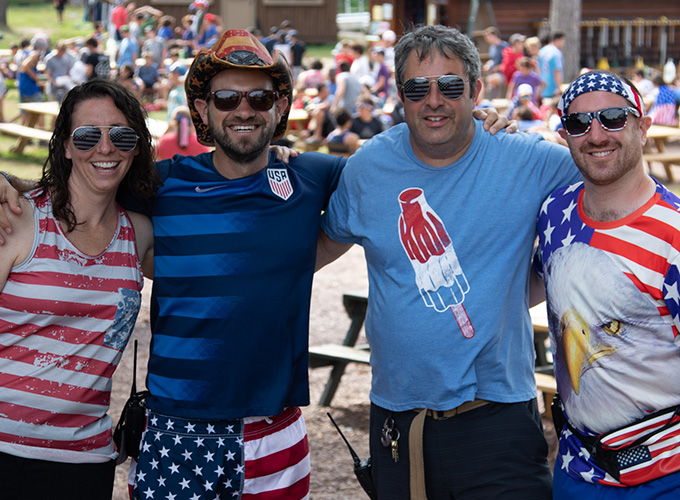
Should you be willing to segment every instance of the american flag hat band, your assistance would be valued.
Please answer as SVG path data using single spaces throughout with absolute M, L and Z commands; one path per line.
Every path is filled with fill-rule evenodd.
M 610 73 L 598 71 L 591 71 L 580 76 L 575 80 L 571 84 L 563 94 L 558 104 L 558 111 L 560 116 L 567 114 L 568 109 L 574 99 L 583 94 L 593 91 L 602 91 L 609 92 L 620 95 L 626 99 L 640 113 L 640 117 L 644 115 L 643 104 L 639 93 L 629 84 Z

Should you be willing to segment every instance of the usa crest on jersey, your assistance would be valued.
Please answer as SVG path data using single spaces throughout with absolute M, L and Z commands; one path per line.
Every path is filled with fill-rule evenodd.
M 267 171 L 267 178 L 272 192 L 284 200 L 286 200 L 294 193 L 287 169 L 283 168 L 269 168 Z

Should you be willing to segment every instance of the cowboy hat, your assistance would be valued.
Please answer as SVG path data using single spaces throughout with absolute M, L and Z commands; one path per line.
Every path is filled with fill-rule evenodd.
M 210 49 L 201 50 L 195 57 L 186 77 L 185 84 L 187 99 L 191 114 L 197 133 L 198 142 L 209 147 L 215 144 L 208 125 L 204 123 L 195 106 L 196 99 L 205 99 L 212 79 L 216 74 L 229 69 L 250 69 L 263 71 L 272 78 L 275 90 L 279 96 L 288 98 L 287 106 L 275 130 L 273 139 L 278 139 L 286 133 L 287 121 L 292 101 L 292 77 L 289 65 L 283 55 L 276 51 L 271 54 L 248 30 L 227 30 Z

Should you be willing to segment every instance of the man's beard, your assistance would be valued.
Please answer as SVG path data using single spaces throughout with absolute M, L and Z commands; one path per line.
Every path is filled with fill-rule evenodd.
M 256 160 L 269 146 L 274 134 L 277 123 L 271 123 L 267 126 L 265 122 L 252 120 L 242 123 L 242 125 L 253 125 L 260 126 L 259 135 L 255 142 L 236 141 L 231 137 L 227 131 L 230 125 L 237 125 L 234 122 L 228 123 L 226 117 L 219 126 L 213 121 L 208 110 L 208 117 L 211 129 L 211 132 L 216 144 L 224 153 L 227 157 L 236 163 L 248 164 Z

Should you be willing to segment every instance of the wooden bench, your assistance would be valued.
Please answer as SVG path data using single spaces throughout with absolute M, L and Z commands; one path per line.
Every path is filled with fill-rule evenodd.
M 349 147 L 344 144 L 328 142 L 326 143 L 329 153 L 329 154 L 337 156 L 348 157 L 352 155 L 354 151 L 350 151 Z
M 11 147 L 9 151 L 21 153 L 29 140 L 36 140 L 49 142 L 52 136 L 52 132 L 15 123 L 0 123 L 0 133 L 19 138 L 16 144 Z
M 368 364 L 370 355 L 367 348 L 355 347 L 365 319 L 367 307 L 367 291 L 345 293 L 343 297 L 343 304 L 346 311 L 351 320 L 350 326 L 343 341 L 342 345 L 332 344 L 317 346 L 309 346 L 309 368 L 314 368 L 331 365 L 333 368 L 319 402 L 319 406 L 330 406 L 330 405 L 346 367 L 351 362 Z
M 330 406 L 335 393 L 346 368 L 349 363 L 356 363 L 366 365 L 370 365 L 370 348 L 366 345 L 356 345 L 362 327 L 364 323 L 367 307 L 367 291 L 361 291 L 343 294 L 343 304 L 348 315 L 351 319 L 351 323 L 342 344 L 327 344 L 309 347 L 309 364 L 310 368 L 333 366 L 319 402 L 319 406 Z M 535 333 L 536 367 L 539 371 L 535 372 L 537 389 L 543 393 L 545 402 L 546 415 L 551 416 L 550 404 L 557 391 L 555 379 L 552 373 L 552 367 L 546 357 L 544 341 L 547 335 L 547 316 L 544 311 L 546 304 L 542 304 L 531 310 L 533 319 L 535 315 Z
M 556 381 L 554 376 L 547 374 L 535 372 L 535 376 L 537 388 L 543 395 L 545 406 L 545 416 L 552 417 L 551 408 L 551 404 L 557 392 Z
M 315 358 L 315 367 L 321 366 L 324 361 L 329 362 L 326 364 L 333 364 L 337 361 L 343 361 L 357 363 L 366 365 L 370 364 L 370 349 L 366 346 L 365 348 L 340 345 L 327 344 L 323 345 L 310 347 L 310 355 Z
M 671 164 L 680 165 L 680 152 L 668 151 L 663 152 L 643 153 L 643 158 L 651 169 L 650 162 L 657 162 L 662 163 L 666 173 L 667 178 L 669 182 L 674 182 L 674 178 L 672 173 Z

